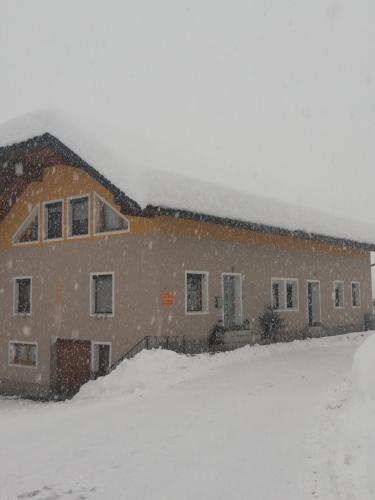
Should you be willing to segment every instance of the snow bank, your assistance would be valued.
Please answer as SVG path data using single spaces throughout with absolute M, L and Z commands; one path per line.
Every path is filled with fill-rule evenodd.
M 9 145 L 48 132 L 56 137 L 95 168 L 142 207 L 153 205 L 202 213 L 210 215 L 283 228 L 289 230 L 302 231 L 375 244 L 375 226 L 358 221 L 345 219 L 318 211 L 297 206 L 259 196 L 251 192 L 251 186 L 245 186 L 243 191 L 230 189 L 224 186 L 195 179 L 188 175 L 192 166 L 204 170 L 210 160 L 200 157 L 189 151 L 177 151 L 167 146 L 153 143 L 149 140 L 123 130 L 113 130 L 105 123 L 99 122 L 94 119 L 55 111 L 37 111 L 7 122 L 0 126 L 0 146 Z M 180 171 L 186 172 L 186 177 L 173 173 L 178 163 Z

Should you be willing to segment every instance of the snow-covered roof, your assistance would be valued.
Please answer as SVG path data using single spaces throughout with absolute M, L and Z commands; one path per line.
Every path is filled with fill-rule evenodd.
M 246 190 L 235 190 L 210 182 L 206 182 L 189 177 L 189 162 L 201 162 L 204 169 L 203 160 L 193 156 L 181 158 L 169 157 L 167 150 L 164 154 L 153 155 L 155 151 L 147 141 L 143 141 L 137 136 L 116 130 L 109 130 L 104 124 L 54 111 L 42 111 L 21 116 L 0 126 L 0 147 L 9 146 L 48 133 L 55 137 L 101 174 L 142 208 L 150 206 L 176 210 L 248 224 L 253 224 L 264 230 L 278 228 L 282 230 L 303 233 L 303 237 L 322 237 L 352 241 L 366 244 L 375 248 L 375 227 L 360 221 L 350 220 L 314 210 L 263 197 Z M 163 169 L 163 161 L 170 164 L 174 160 L 184 162 L 184 176 Z

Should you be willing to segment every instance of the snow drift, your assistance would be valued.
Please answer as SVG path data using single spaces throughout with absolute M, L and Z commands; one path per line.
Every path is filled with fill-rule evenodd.
M 192 165 L 204 170 L 209 161 L 190 152 L 179 152 L 152 142 L 132 133 L 111 129 L 104 123 L 74 115 L 53 111 L 37 111 L 7 122 L 0 126 L 0 147 L 13 144 L 48 132 L 56 137 L 135 201 L 143 208 L 150 205 L 202 213 L 208 215 L 277 227 L 293 231 L 299 231 L 375 244 L 375 227 L 359 221 L 345 219 L 318 211 L 297 206 L 259 196 L 251 192 L 251 186 L 245 186 L 243 191 L 230 189 L 224 186 L 195 179 L 188 176 Z M 177 163 L 186 176 L 178 175 L 171 170 Z

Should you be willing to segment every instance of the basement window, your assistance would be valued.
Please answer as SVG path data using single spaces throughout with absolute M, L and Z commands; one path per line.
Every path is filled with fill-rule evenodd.
M 102 199 L 99 195 L 95 194 L 94 203 L 94 210 L 95 218 L 94 222 L 95 226 L 95 234 L 109 233 L 118 232 L 124 232 L 129 230 L 129 223 L 127 219 L 119 212 L 109 205 L 106 201 Z
M 334 284 L 334 302 L 335 308 L 343 308 L 344 306 L 344 282 L 342 281 L 335 281 Z
M 14 365 L 28 367 L 37 367 L 37 350 L 38 348 L 37 343 L 27 342 L 18 342 L 14 341 L 9 343 L 9 364 Z
M 290 279 L 278 278 L 271 281 L 272 305 L 273 309 L 281 311 L 294 311 L 298 310 L 298 279 Z
M 69 237 L 82 236 L 89 234 L 89 196 L 81 196 L 83 197 L 71 198 L 69 201 Z
M 31 277 L 20 277 L 14 279 L 14 314 L 19 315 L 31 315 L 31 284 L 32 280 Z
M 44 204 L 44 240 L 55 240 L 63 238 L 63 201 L 62 200 L 58 201 L 50 202 Z
M 110 316 L 114 315 L 114 273 L 96 273 L 91 275 L 91 315 Z
M 39 241 L 39 206 L 36 206 L 30 213 L 15 234 L 13 239 L 13 243 L 15 244 L 30 243 Z
M 208 312 L 208 273 L 204 272 L 186 272 L 186 313 L 204 313 Z
M 353 282 L 351 283 L 352 295 L 352 306 L 355 307 L 360 307 L 360 283 L 358 282 Z

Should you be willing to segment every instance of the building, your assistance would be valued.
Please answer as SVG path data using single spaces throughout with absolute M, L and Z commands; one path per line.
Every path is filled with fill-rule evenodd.
M 372 312 L 370 251 L 375 249 L 374 232 L 357 224 L 354 228 L 342 221 L 307 212 L 305 225 L 290 217 L 278 226 L 269 224 L 269 220 L 231 217 L 230 203 L 235 208 L 246 203 L 247 198 L 231 199 L 221 196 L 213 209 L 210 205 L 210 192 L 190 204 L 198 203 L 198 210 L 192 210 L 181 196 L 181 205 L 165 203 L 142 205 L 130 196 L 103 170 L 99 171 L 53 135 L 46 133 L 1 147 L 0 152 L 0 388 L 2 392 L 45 398 L 54 393 L 74 392 L 90 375 L 103 373 L 142 339 L 147 336 L 175 336 L 206 341 L 215 326 L 219 323 L 231 332 L 245 323 L 255 339 L 259 334 L 259 315 L 271 304 L 286 320 L 285 334 L 293 338 L 306 335 L 334 334 L 363 329 L 365 314 Z M 222 205 L 228 205 L 228 217 L 213 212 Z M 279 217 L 282 211 L 276 203 L 273 211 L 266 200 L 267 210 Z M 309 224 L 323 230 L 309 232 Z M 289 215 L 295 213 L 295 209 L 284 207 Z M 325 228 L 331 221 L 332 234 Z

